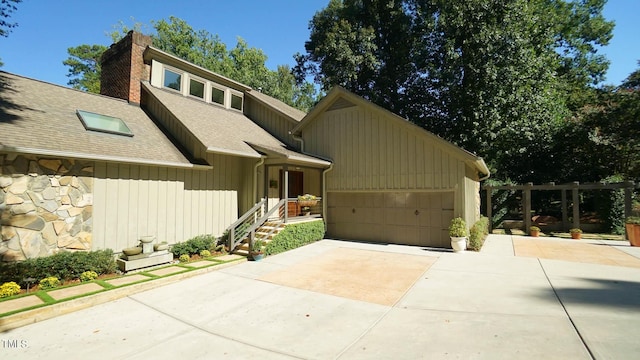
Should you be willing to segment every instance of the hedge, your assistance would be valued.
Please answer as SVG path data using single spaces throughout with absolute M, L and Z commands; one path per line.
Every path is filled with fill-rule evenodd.
M 482 216 L 478 221 L 474 223 L 470 230 L 469 242 L 467 247 L 471 250 L 478 251 L 482 248 L 484 242 L 488 234 L 489 218 Z
M 267 244 L 265 251 L 267 255 L 275 254 L 290 250 L 323 239 L 325 232 L 324 221 L 318 219 L 318 221 L 299 223 L 288 225 Z
M 184 242 L 180 242 L 172 245 L 170 250 L 174 256 L 178 258 L 182 255 L 192 255 L 199 254 L 201 251 L 206 250 L 208 251 L 215 250 L 217 243 L 217 238 L 210 234 L 206 235 L 199 235 L 188 240 Z
M 60 252 L 51 256 L 29 259 L 23 261 L 11 263 L 4 263 L 0 264 L 0 283 L 14 281 L 26 288 L 27 283 L 26 278 L 37 279 L 28 283 L 32 284 L 46 277 L 56 277 L 63 280 L 79 279 L 82 273 L 88 271 L 93 271 L 100 275 L 112 273 L 116 272 L 116 264 L 113 251 L 109 249 L 87 252 Z

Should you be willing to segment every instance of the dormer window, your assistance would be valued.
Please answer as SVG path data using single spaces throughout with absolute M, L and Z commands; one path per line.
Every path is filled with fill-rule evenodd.
M 170 88 L 179 91 L 181 91 L 181 81 L 182 77 L 181 74 L 179 74 L 175 72 L 168 69 L 164 69 L 164 79 L 163 83 L 164 87 Z
M 218 88 L 212 85 L 211 90 L 211 102 L 222 105 L 224 105 L 224 97 L 225 93 L 224 90 Z
M 234 81 L 222 79 L 222 83 L 216 82 L 216 74 L 211 73 L 208 77 L 199 73 L 196 75 L 172 66 L 161 63 L 154 59 L 152 60 L 151 81 L 151 85 L 160 88 L 170 89 L 178 92 L 184 96 L 189 97 L 196 98 L 207 103 L 242 112 L 244 108 L 244 92 L 223 84 L 227 82 L 232 83 Z M 237 85 L 242 88 L 241 84 Z
M 199 99 L 204 99 L 204 94 L 205 84 L 202 82 L 198 81 L 194 79 L 190 79 L 190 81 L 189 94 L 196 97 L 201 98 Z
M 230 103 L 231 108 L 242 111 L 243 102 L 243 98 L 241 94 L 237 93 L 231 93 L 231 105 Z
M 122 119 L 105 115 L 85 111 L 77 110 L 77 114 L 86 130 L 89 130 L 107 133 L 132 137 L 134 135 Z

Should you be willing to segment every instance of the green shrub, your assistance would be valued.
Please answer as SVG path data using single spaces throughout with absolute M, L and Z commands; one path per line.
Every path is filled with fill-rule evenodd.
M 612 190 L 601 190 L 596 193 L 596 206 L 599 217 L 603 220 L 605 231 L 614 234 L 625 234 L 625 197 L 623 189 L 614 189 Z M 601 180 L 601 183 L 607 184 L 618 183 L 624 181 L 624 177 L 620 175 L 613 175 Z
M 479 220 L 474 223 L 470 230 L 468 245 L 468 249 L 476 251 L 479 251 L 482 247 L 487 236 L 489 232 L 489 218 L 482 216 Z
M 203 257 L 209 257 L 211 256 L 211 252 L 208 250 L 204 250 L 200 251 L 199 255 Z
M 60 252 L 50 256 L 25 260 L 20 262 L 0 264 L 0 282 L 14 281 L 26 288 L 28 278 L 39 279 L 52 276 L 65 280 L 79 279 L 82 273 L 86 271 L 95 271 L 98 275 L 114 273 L 116 270 L 116 263 L 113 255 L 113 251 L 109 249 L 86 252 Z
M 206 235 L 199 235 L 184 242 L 180 242 L 172 245 L 170 251 L 173 253 L 174 257 L 179 257 L 182 255 L 194 255 L 199 253 L 204 250 L 209 250 L 213 248 L 217 245 L 217 240 L 211 233 Z
M 80 279 L 82 282 L 86 282 L 94 280 L 98 277 L 98 274 L 96 272 L 92 271 L 85 271 L 80 275 Z
M 264 252 L 266 246 L 266 242 L 264 240 L 260 239 L 255 239 L 252 249 L 251 249 L 253 253 L 257 253 Z
M 289 250 L 323 239 L 325 230 L 323 220 L 308 222 L 288 225 L 266 245 L 265 254 L 270 255 L 280 253 Z
M 188 254 L 184 254 L 179 256 L 179 261 L 181 262 L 185 262 L 185 263 L 190 261 L 190 256 Z
M 13 296 L 19 294 L 21 289 L 19 285 L 15 282 L 5 282 L 7 283 L 3 283 L 0 287 L 0 298 L 3 298 Z
M 452 237 L 464 237 L 468 236 L 468 232 L 465 221 L 460 217 L 457 217 L 453 219 L 452 220 L 449 227 L 449 236 Z
M 631 224 L 640 225 L 640 217 L 634 216 L 630 216 L 632 217 L 628 217 L 625 221 L 626 224 Z
M 60 281 L 57 277 L 53 276 L 52 276 L 41 279 L 39 283 L 40 288 L 44 290 L 52 289 L 57 287 L 60 286 Z

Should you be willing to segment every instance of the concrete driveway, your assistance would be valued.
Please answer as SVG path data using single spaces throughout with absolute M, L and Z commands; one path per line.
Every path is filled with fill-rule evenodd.
M 90 359 L 253 359 L 413 359 L 468 358 L 501 359 L 636 359 L 640 353 L 640 268 L 617 266 L 520 256 L 515 256 L 512 236 L 490 235 L 482 252 L 456 254 L 442 250 L 405 246 L 372 244 L 325 240 L 257 262 L 247 262 L 83 310 L 2 333 L 0 357 L 16 359 L 53 358 Z M 640 258 L 639 248 L 624 249 L 631 257 Z

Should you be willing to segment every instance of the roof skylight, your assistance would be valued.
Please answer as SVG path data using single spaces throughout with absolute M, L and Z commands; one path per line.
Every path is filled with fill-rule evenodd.
M 133 137 L 133 134 L 124 121 L 118 118 L 94 113 L 80 110 L 77 110 L 78 116 L 86 129 L 89 130 L 114 134 Z

